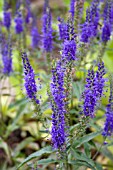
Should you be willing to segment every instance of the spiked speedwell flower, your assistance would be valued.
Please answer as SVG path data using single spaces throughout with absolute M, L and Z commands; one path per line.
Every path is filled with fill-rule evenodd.
M 98 7 L 99 1 L 95 0 L 91 3 L 93 4 L 91 6 L 88 10 L 87 8 L 86 15 L 86 20 L 84 24 L 82 25 L 81 40 L 82 42 L 87 43 L 90 39 L 91 37 L 95 37 L 97 35 L 97 31 L 99 19 L 99 14 Z
M 52 138 L 53 147 L 59 149 L 57 148 L 61 149 L 63 145 L 64 144 L 66 139 L 65 128 L 65 120 L 64 115 L 66 114 L 65 105 L 66 104 L 64 98 L 65 100 L 66 94 L 65 96 L 64 83 L 64 78 L 65 70 L 62 66 L 60 61 L 58 61 L 58 62 L 55 69 L 54 67 L 52 70 L 52 81 L 50 87 L 53 100 L 51 102 L 52 112 L 53 110 L 52 117 L 52 128 L 51 132 Z
M 76 45 L 74 40 L 65 40 L 63 44 L 62 55 L 62 59 L 69 61 L 75 60 L 76 58 Z
M 86 117 L 87 116 L 94 117 L 95 110 L 98 104 L 98 103 L 102 96 L 103 95 L 105 83 L 106 79 L 102 77 L 105 75 L 105 71 L 104 64 L 103 62 L 99 62 L 98 67 L 98 71 L 97 69 L 96 75 L 93 70 L 88 70 L 88 74 L 86 80 L 87 84 L 85 86 L 85 90 L 83 94 L 84 97 L 84 101 L 82 113 L 84 113 Z
M 111 27 L 109 23 L 105 22 L 102 30 L 102 41 L 104 42 L 108 42 L 106 41 L 110 40 L 111 31 Z
M 21 12 L 18 12 L 16 17 L 14 21 L 15 21 L 15 30 L 17 34 L 21 34 L 19 33 L 23 32 L 23 20 Z
M 4 21 L 4 25 L 8 30 L 10 28 L 11 24 L 11 13 L 7 11 L 5 11 L 4 14 L 4 19 L 3 23 Z
M 32 48 L 37 48 L 39 43 L 39 34 L 36 26 L 33 26 L 31 32 L 32 44 Z
M 12 12 L 8 11 L 9 7 L 9 3 L 8 5 L 7 1 L 4 0 L 4 4 L 3 9 L 4 12 L 3 15 L 4 13 L 3 18 L 3 22 L 5 27 L 9 30 L 9 29 L 11 25 L 11 13 Z
M 112 27 L 113 23 L 111 22 L 112 20 L 112 4 L 111 6 L 110 1 L 106 1 L 106 2 L 103 15 L 104 19 L 104 23 L 103 21 L 104 24 L 102 29 L 102 33 L 101 37 L 102 41 L 106 43 L 109 39 L 110 41 L 111 30 L 112 32 Z
M 106 115 L 106 120 L 104 125 L 104 129 L 103 130 L 102 135 L 108 137 L 106 136 L 111 136 L 113 133 L 113 81 L 111 81 L 110 84 L 110 93 L 109 100 L 109 104 L 107 105 L 106 112 L 105 117 Z
M 74 8 L 75 2 L 77 0 L 71 0 L 70 5 L 70 11 L 68 12 L 70 12 L 72 16 L 72 21 L 74 19 L 75 11 L 75 6 Z
M 25 85 L 24 83 L 26 91 L 27 95 L 27 96 L 30 100 L 35 101 L 35 103 L 39 104 L 40 103 L 36 96 L 37 91 L 37 87 L 36 85 L 34 71 L 31 65 L 30 64 L 26 53 L 24 53 L 22 54 L 22 58 L 24 69 L 24 73 Z
M 59 29 L 59 33 L 60 39 L 61 40 L 69 39 L 68 27 L 67 23 L 66 23 L 60 18 L 58 18 L 58 20 L 60 23 L 58 25 Z
M 49 8 L 44 6 L 44 12 L 42 20 L 43 18 L 43 26 L 42 30 L 43 34 L 43 47 L 44 51 L 49 52 L 51 52 L 53 47 L 52 46 L 52 42 L 53 36 L 52 35 L 53 29 L 52 31 L 51 17 L 50 9 Z
M 9 75 L 12 71 L 12 56 L 11 58 L 12 54 L 12 50 L 10 46 L 9 48 L 9 44 L 5 44 L 4 48 L 2 50 L 2 54 L 3 68 L 3 73 Z

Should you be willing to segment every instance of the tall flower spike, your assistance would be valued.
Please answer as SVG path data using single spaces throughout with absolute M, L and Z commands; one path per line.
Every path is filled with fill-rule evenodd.
M 104 24 L 102 30 L 102 35 L 101 36 L 102 42 L 106 43 L 109 39 L 110 41 L 110 37 L 112 29 L 111 16 L 111 6 L 110 8 L 111 5 L 109 1 L 106 1 L 104 12 L 103 17 L 104 15 Z
M 105 121 L 103 130 L 102 135 L 108 137 L 106 136 L 111 136 L 113 133 L 113 77 L 112 80 L 110 82 L 110 89 L 109 104 L 107 106 L 105 115 L 106 117 L 106 121 Z
M 12 50 L 11 45 L 10 47 L 8 43 L 4 45 L 2 49 L 2 55 L 3 69 L 3 73 L 7 75 L 11 75 L 10 74 L 12 71 L 12 56 L 11 58 L 12 54 Z
M 113 31 L 113 2 L 111 2 L 110 8 L 110 12 L 109 19 L 112 31 Z
M 11 13 L 12 12 L 8 11 L 8 4 L 5 0 L 4 3 L 4 14 L 3 12 L 4 16 L 3 21 L 4 25 L 7 29 L 8 31 L 10 29 L 11 23 Z
M 48 8 L 44 3 L 44 11 L 42 19 L 43 23 L 42 22 L 43 27 L 42 25 L 43 41 L 42 39 L 43 43 L 43 47 L 44 51 L 49 52 L 51 52 L 53 47 L 52 44 L 53 37 L 52 34 L 53 30 L 52 29 L 51 14 L 49 6 Z
M 26 53 L 22 53 L 22 58 L 24 69 L 24 77 L 25 81 L 24 85 L 26 90 L 27 96 L 29 99 L 39 105 L 40 103 L 39 98 L 38 100 L 36 95 L 37 93 L 37 88 L 35 80 L 34 70 L 33 69 L 29 62 L 28 58 Z
M 84 24 L 82 24 L 81 40 L 81 41 L 85 43 L 89 42 L 89 41 L 91 37 L 95 37 L 97 35 L 97 31 L 99 19 L 99 12 L 98 8 L 99 2 L 98 0 L 93 0 L 93 1 L 90 8 L 88 10 L 87 8 L 86 15 L 86 20 Z
M 33 26 L 31 32 L 32 44 L 31 43 L 32 48 L 37 48 L 39 44 L 39 39 L 40 39 L 37 27 L 35 26 Z
M 25 2 L 27 10 L 27 14 L 25 19 L 26 23 L 29 23 L 31 18 L 33 17 L 32 14 L 30 6 L 30 2 L 31 1 L 27 0 Z
M 94 114 L 96 109 L 98 105 L 98 103 L 103 95 L 104 89 L 105 84 L 106 80 L 103 76 L 105 75 L 105 71 L 104 64 L 103 62 L 99 62 L 98 66 L 98 70 L 97 70 L 95 75 L 94 70 L 88 70 L 88 74 L 86 80 L 87 84 L 85 86 L 85 90 L 83 94 L 84 101 L 82 113 L 84 113 L 86 117 L 87 116 L 94 117 Z
M 67 61 L 65 62 L 69 61 L 72 61 L 76 59 L 76 45 L 75 41 L 76 33 L 75 35 L 73 24 L 70 22 L 67 23 L 68 28 L 67 31 L 67 35 L 69 35 L 66 40 L 65 38 L 64 41 L 62 44 L 62 60 Z
M 72 20 L 74 20 L 75 10 L 75 1 L 77 0 L 71 0 L 70 5 L 70 12 L 69 10 L 70 14 L 71 12 Z
M 82 111 L 86 117 L 87 116 L 94 117 L 94 114 L 96 102 L 96 98 L 94 94 L 93 93 L 93 87 L 95 75 L 93 70 L 88 70 L 88 74 L 86 80 L 87 84 L 85 86 L 85 90 L 83 94 L 84 98 L 83 111 Z
M 18 34 L 22 33 L 24 28 L 23 25 L 23 21 L 24 23 L 21 12 L 18 11 L 17 15 L 14 21 L 15 21 L 15 32 Z
M 106 80 L 103 76 L 106 74 L 105 67 L 104 66 L 104 62 L 100 61 L 98 64 L 98 70 L 96 71 L 94 83 L 94 92 L 96 96 L 97 100 L 101 100 L 99 99 L 103 96 L 104 88 Z
M 64 115 L 66 114 L 65 105 L 66 104 L 65 100 L 66 94 L 65 96 L 64 83 L 65 70 L 62 66 L 61 62 L 59 61 L 58 61 L 56 66 L 57 67 L 52 69 L 52 81 L 50 85 L 51 93 L 53 99 L 51 101 L 51 107 L 53 112 L 52 115 L 52 128 L 51 132 L 52 138 L 53 147 L 56 149 L 62 149 L 62 148 L 64 144 L 66 139 L 65 124 L 65 117 Z
M 69 39 L 69 35 L 67 22 L 66 24 L 63 20 L 62 18 L 61 20 L 60 16 L 58 19 L 59 23 L 58 25 L 59 29 L 59 36 L 60 40 L 62 40 Z
M 76 59 L 76 44 L 74 40 L 65 40 L 63 44 L 62 53 L 62 59 L 66 61 L 71 61 Z
M 21 0 L 17 0 L 16 5 L 16 12 L 19 10 L 22 3 Z
M 111 27 L 109 23 L 105 22 L 103 27 L 102 30 L 102 37 L 101 37 L 103 42 L 105 42 L 105 43 L 109 40 L 110 40 L 111 31 Z

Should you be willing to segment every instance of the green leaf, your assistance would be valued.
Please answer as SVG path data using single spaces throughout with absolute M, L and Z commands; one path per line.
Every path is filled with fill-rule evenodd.
M 47 159 L 42 159 L 38 161 L 38 165 L 42 165 L 54 163 L 59 162 L 53 159 L 49 158 Z
M 73 82 L 73 92 L 74 96 L 78 97 L 76 98 L 79 99 L 80 99 L 82 93 L 84 88 L 83 83 L 83 82 L 76 81 L 78 82 L 74 83 L 76 82 Z
M 25 99 L 21 99 L 17 101 L 12 104 L 10 104 L 8 109 L 12 109 L 12 108 L 21 106 L 22 105 L 27 103 L 27 100 Z
M 84 149 L 85 153 L 88 158 L 91 158 L 91 149 L 89 143 L 84 143 Z
M 90 164 L 90 166 L 95 167 L 95 165 L 92 159 L 89 158 L 84 154 L 80 152 L 78 153 L 76 150 L 72 149 L 71 150 L 73 155 L 75 159 L 82 162 L 82 161 L 88 163 L 86 164 Z
M 25 105 L 21 105 L 18 110 L 16 116 L 13 120 L 12 124 L 9 124 L 7 128 L 7 130 L 4 136 L 6 139 L 10 134 L 10 133 L 18 128 L 18 126 L 16 125 L 20 118 L 24 113 L 23 110 L 24 112 Z
M 1 139 L 0 140 L 0 148 L 3 148 L 8 157 L 9 161 L 10 159 L 10 151 L 8 146 L 6 142 Z
M 34 141 L 34 138 L 30 137 L 27 138 L 17 145 L 16 150 L 15 148 L 14 155 L 12 156 L 17 157 L 22 149 L 26 148 L 26 146 L 30 143 Z
M 102 165 L 100 165 L 100 164 L 96 162 L 95 164 L 97 169 L 98 170 L 103 170 Z
M 101 131 L 97 132 L 94 132 L 84 136 L 74 142 L 73 147 L 77 148 L 78 147 L 79 147 L 83 144 L 91 140 L 101 134 Z
M 48 147 L 45 147 L 36 152 L 35 152 L 27 157 L 17 168 L 18 169 L 23 166 L 23 165 L 31 160 L 40 156 L 44 154 L 48 154 L 53 152 L 52 147 L 50 146 L 46 146 Z
M 113 160 L 113 154 L 106 148 L 102 148 L 101 151 L 101 153 L 110 159 Z
M 79 160 L 74 160 L 69 162 L 70 164 L 78 166 L 78 167 L 85 166 L 92 169 L 93 170 L 98 170 L 94 168 L 96 167 L 94 167 L 87 162 Z

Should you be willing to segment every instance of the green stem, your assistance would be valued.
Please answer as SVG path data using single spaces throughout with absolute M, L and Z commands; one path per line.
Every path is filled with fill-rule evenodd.
M 103 142 L 98 150 L 93 157 L 92 159 L 93 161 L 101 150 L 107 137 L 105 137 Z

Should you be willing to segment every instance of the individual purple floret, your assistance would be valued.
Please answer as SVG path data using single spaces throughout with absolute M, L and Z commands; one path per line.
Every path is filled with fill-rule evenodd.
M 28 98 L 37 104 L 41 103 L 40 102 L 37 98 L 36 93 L 37 95 L 37 88 L 35 80 L 34 70 L 33 69 L 29 62 L 28 58 L 26 53 L 24 53 L 22 54 L 22 58 L 24 69 L 24 77 L 25 81 L 24 85 L 26 90 L 27 96 Z
M 59 61 L 58 61 L 56 66 L 57 67 L 52 69 L 52 81 L 50 85 L 51 92 L 53 100 L 52 98 L 51 103 L 51 107 L 53 112 L 52 115 L 52 128 L 51 132 L 52 138 L 53 147 L 56 149 L 60 149 L 62 148 L 64 143 L 65 143 L 66 137 L 65 126 L 65 120 L 66 108 L 65 110 L 66 104 L 65 99 L 66 97 L 64 87 L 64 80 L 65 70 L 62 66 L 61 62 Z
M 39 37 L 40 39 L 39 35 L 38 30 L 36 26 L 33 26 L 31 32 L 32 44 L 31 43 L 32 47 L 33 48 L 37 48 L 39 44 Z
M 76 44 L 74 40 L 65 40 L 63 44 L 62 53 L 62 59 L 69 61 L 75 60 L 76 58 Z
M 24 28 L 23 27 L 23 21 L 24 23 L 21 12 L 18 12 L 16 17 L 14 21 L 15 21 L 15 30 L 17 34 L 18 34 L 22 33 Z
M 75 10 L 75 1 L 77 0 L 71 0 L 70 5 L 70 12 L 69 10 L 70 14 L 71 12 L 72 20 L 74 20 Z
M 2 55 L 3 69 L 3 73 L 7 75 L 9 75 L 12 71 L 12 56 L 11 58 L 12 54 L 12 51 L 11 46 L 10 48 L 8 44 L 4 44 L 6 45 L 2 48 Z
M 4 14 L 4 18 L 3 22 L 5 27 L 9 30 L 9 29 L 11 25 L 11 13 L 7 11 L 5 11 Z
M 42 25 L 43 40 L 42 38 L 43 43 L 43 47 L 44 51 L 49 52 L 51 52 L 53 48 L 52 43 L 53 38 L 52 33 L 53 32 L 52 27 L 51 16 L 50 9 L 44 5 L 44 13 L 42 18 L 43 24 L 42 22 L 43 27 Z

